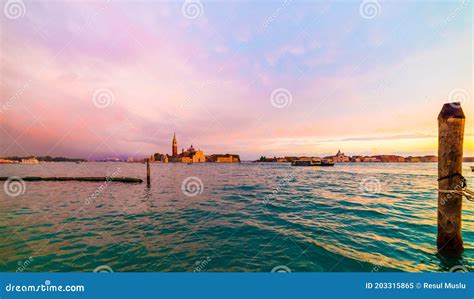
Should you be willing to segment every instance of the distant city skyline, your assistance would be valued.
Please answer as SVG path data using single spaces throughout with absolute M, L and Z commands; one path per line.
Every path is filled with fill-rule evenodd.
M 464 156 L 474 156 L 474 100 L 472 96 L 472 3 L 466 1 L 452 2 L 376 2 L 375 15 L 365 10 L 362 1 L 341 2 L 319 1 L 314 3 L 293 1 L 267 2 L 132 2 L 104 0 L 68 3 L 44 1 L 24 1 L 19 15 L 11 15 L 5 7 L 0 18 L 1 59 L 0 72 L 0 156 L 60 156 L 93 159 L 112 157 L 144 157 L 157 152 L 168 154 L 173 133 L 188 146 L 194 143 L 209 153 L 238 153 L 244 161 L 266 156 L 333 156 L 339 149 L 349 155 L 437 155 L 437 116 L 444 102 L 461 101 L 466 118 Z

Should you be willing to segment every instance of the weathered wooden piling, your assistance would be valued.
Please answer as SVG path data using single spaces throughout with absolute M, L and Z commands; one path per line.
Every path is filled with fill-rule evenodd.
M 444 105 L 438 117 L 438 131 L 439 135 L 438 146 L 438 187 L 440 191 L 438 195 L 438 225 L 437 244 L 438 250 L 442 255 L 457 256 L 464 251 L 461 227 L 462 223 L 461 215 L 462 213 L 462 196 L 454 193 L 447 193 L 446 190 L 460 190 L 463 186 L 462 168 L 463 152 L 463 142 L 465 121 L 465 117 L 462 109 L 459 103 L 449 103 Z
M 147 185 L 148 187 L 151 185 L 150 174 L 151 176 L 150 165 L 150 160 L 148 157 L 146 161 L 147 173 Z

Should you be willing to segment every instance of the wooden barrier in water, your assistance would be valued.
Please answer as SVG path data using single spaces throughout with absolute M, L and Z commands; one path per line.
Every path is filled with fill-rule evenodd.
M 146 161 L 147 173 L 147 186 L 150 187 L 151 183 L 150 174 L 151 176 L 150 165 L 150 161 L 149 157 Z
M 465 116 L 459 103 L 448 103 L 443 106 L 438 118 L 438 131 L 439 135 L 438 146 L 438 186 L 439 190 L 438 199 L 438 223 L 437 246 L 438 250 L 442 255 L 453 256 L 457 256 L 461 255 L 464 249 L 461 229 L 462 225 L 462 196 L 450 190 L 461 190 L 464 186 L 462 171 L 463 149 L 463 140 L 464 134 Z
M 19 177 L 24 181 L 28 181 L 32 182 L 37 181 L 70 181 L 93 182 L 100 182 L 107 181 L 111 182 L 134 183 L 141 183 L 144 181 L 138 178 L 122 177 L 44 177 L 28 176 L 26 177 Z M 10 177 L 0 177 L 0 181 L 7 181 Z

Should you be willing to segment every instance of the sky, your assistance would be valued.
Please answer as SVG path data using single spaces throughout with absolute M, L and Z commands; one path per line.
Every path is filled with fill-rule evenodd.
M 468 1 L 199 1 L 39 1 L 1 0 L 0 31 L 0 156 L 62 156 L 95 159 L 110 157 L 143 157 L 155 152 L 171 153 L 172 136 L 176 132 L 179 149 L 192 145 L 206 153 L 237 153 L 244 159 L 253 159 L 263 156 L 306 155 L 323 156 L 336 153 L 339 149 L 349 155 L 399 154 L 403 156 L 437 154 L 437 116 L 444 102 L 460 101 L 466 117 L 464 156 L 474 156 L 473 43 L 472 2 Z

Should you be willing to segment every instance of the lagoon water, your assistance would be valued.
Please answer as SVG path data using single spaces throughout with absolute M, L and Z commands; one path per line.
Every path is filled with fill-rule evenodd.
M 449 271 L 453 266 L 461 264 L 472 271 L 474 263 L 474 203 L 463 200 L 463 233 L 466 251 L 460 260 L 447 260 L 436 254 L 437 163 L 412 164 L 406 163 L 381 164 L 377 163 L 338 164 L 332 168 L 291 167 L 287 164 L 243 164 L 151 164 L 152 182 L 150 188 L 143 184 L 75 182 L 26 182 L 23 189 L 10 196 L 0 189 L 0 271 L 93 271 L 99 267 L 107 266 L 117 272 L 126 271 L 148 272 L 153 271 L 224 271 L 269 272 L 273 269 L 289 269 L 293 272 L 306 271 L 340 272 L 345 271 L 391 271 L 426 272 Z M 145 165 L 125 163 L 45 163 L 38 165 L 0 165 L 0 176 L 128 176 L 145 178 Z M 473 163 L 464 163 L 464 174 L 470 187 L 474 186 L 474 174 L 469 167 Z

